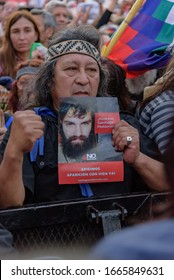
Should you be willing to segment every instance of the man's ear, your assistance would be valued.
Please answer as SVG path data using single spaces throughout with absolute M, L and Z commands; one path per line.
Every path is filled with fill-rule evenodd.
M 48 39 L 50 39 L 53 34 L 54 30 L 54 28 L 50 26 L 51 27 L 47 27 L 45 31 L 46 37 Z

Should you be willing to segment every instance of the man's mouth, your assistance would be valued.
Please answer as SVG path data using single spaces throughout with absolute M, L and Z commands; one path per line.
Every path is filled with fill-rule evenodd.
M 85 96 L 90 94 L 86 91 L 79 91 L 74 93 L 73 94 L 73 95 L 80 96 Z
M 74 136 L 70 137 L 69 141 L 73 144 L 83 144 L 86 139 L 86 137 L 82 135 L 78 137 L 76 136 Z
M 84 140 L 78 139 L 74 140 L 71 140 L 72 144 L 83 144 L 84 142 Z

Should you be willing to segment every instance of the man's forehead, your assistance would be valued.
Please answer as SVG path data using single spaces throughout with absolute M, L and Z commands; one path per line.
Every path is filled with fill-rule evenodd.
M 79 110 L 74 107 L 71 107 L 68 111 L 66 115 L 65 114 L 65 118 L 72 118 L 77 117 L 78 119 L 79 111 Z M 89 118 L 91 118 L 91 113 L 90 111 L 86 111 L 84 110 L 83 114 L 79 114 L 83 117 L 82 118 L 88 117 Z
M 68 12 L 67 7 L 62 5 L 63 6 L 56 6 L 53 11 L 53 13 L 58 13 L 63 11 L 68 14 Z
M 98 65 L 95 59 L 92 58 L 92 57 L 85 54 L 78 53 L 74 53 L 72 54 L 66 54 L 58 58 L 60 59 L 57 60 L 57 64 L 63 64 L 74 63 L 78 64 L 79 62 L 84 63 Z

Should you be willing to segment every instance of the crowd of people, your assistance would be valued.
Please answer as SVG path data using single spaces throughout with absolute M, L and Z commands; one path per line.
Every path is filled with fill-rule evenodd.
M 112 22 L 117 28 L 135 1 L 60 1 L 52 0 L 50 1 L 34 1 L 22 3 L 8 1 L 1 3 L 0 26 L 1 45 L 0 50 L 0 79 L 1 87 L 9 90 L 9 99 L 5 113 L 1 108 L 0 113 L 0 208 L 20 207 L 24 204 L 57 201 L 103 197 L 110 195 L 138 192 L 159 192 L 170 191 L 173 181 L 168 179 L 168 174 L 166 170 L 166 161 L 168 164 L 168 144 L 173 141 L 174 120 L 173 69 L 174 58 L 172 58 L 164 70 L 161 78 L 154 83 L 144 100 L 142 99 L 136 106 L 131 97 L 124 70 L 107 58 L 101 57 L 101 50 L 107 35 L 110 39 L 111 34 L 107 30 Z M 63 112 L 63 117 L 58 121 L 59 106 L 60 98 L 69 97 L 97 97 L 110 97 L 117 97 L 120 111 L 120 120 L 114 126 L 112 130 L 112 144 L 115 150 L 123 154 L 124 168 L 124 180 L 119 182 L 80 184 L 71 184 L 63 185 L 59 184 L 58 167 L 58 134 L 60 126 L 65 129 L 64 136 L 68 127 L 78 125 L 79 138 L 71 131 L 71 143 L 77 154 L 84 144 L 86 136 L 84 131 L 88 130 L 89 136 L 92 126 L 92 117 L 88 111 L 79 112 L 81 118 L 77 120 L 77 115 L 71 114 L 74 107 Z M 103 254 L 103 258 L 117 258 L 112 252 Z M 102 251 L 99 246 L 94 256 L 100 255 Z M 110 248 L 110 241 L 106 242 L 103 246 Z M 118 245 L 122 241 L 112 239 Z M 66 148 L 65 158 L 70 155 Z M 106 27 L 104 31 L 99 28 Z M 81 128 L 85 126 L 85 130 Z

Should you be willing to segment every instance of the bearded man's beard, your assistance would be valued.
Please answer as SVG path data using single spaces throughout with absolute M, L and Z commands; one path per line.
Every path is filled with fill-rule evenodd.
M 61 141 L 64 155 L 70 158 L 76 158 L 81 156 L 90 149 L 95 146 L 95 138 L 94 134 L 90 134 L 89 137 L 88 137 L 82 135 L 78 137 L 79 136 L 73 136 L 68 139 L 66 139 L 64 134 L 62 132 L 62 139 Z M 72 143 L 73 140 L 77 140 L 78 139 L 82 141 L 81 143 Z

